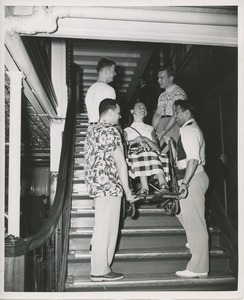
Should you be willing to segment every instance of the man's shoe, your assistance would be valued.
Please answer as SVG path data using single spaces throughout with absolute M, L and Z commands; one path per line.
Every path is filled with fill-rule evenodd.
M 111 271 L 110 273 L 103 275 L 98 276 L 92 275 L 91 276 L 91 281 L 97 282 L 108 281 L 114 281 L 124 278 L 124 275 L 121 273 L 115 273 Z
M 190 250 L 190 247 L 188 241 L 185 245 L 186 248 Z
M 207 272 L 205 273 L 198 273 L 192 272 L 188 270 L 181 270 L 183 271 L 178 271 L 174 274 L 177 276 L 183 278 L 206 278 L 208 277 L 208 273 Z

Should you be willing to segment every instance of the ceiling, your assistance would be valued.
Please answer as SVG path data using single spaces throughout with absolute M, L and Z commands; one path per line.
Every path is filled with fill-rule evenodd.
M 65 7 L 65 12 L 60 10 L 64 7 L 47 7 L 56 17 L 57 28 L 54 32 L 48 33 L 40 29 L 30 35 L 25 29 L 18 33 L 23 36 L 25 35 L 50 39 L 54 38 L 73 39 L 73 55 L 74 61 L 82 71 L 82 80 L 83 92 L 81 96 L 83 100 L 90 85 L 95 82 L 97 77 L 96 70 L 97 61 L 103 56 L 116 61 L 116 71 L 118 75 L 114 83 L 118 98 L 126 102 L 134 93 L 137 83 L 138 77 L 142 75 L 151 56 L 154 43 L 214 44 L 222 43 L 232 47 L 236 42 L 236 37 L 233 33 L 237 26 L 237 7 L 231 6 L 220 7 L 216 6 L 181 6 L 166 6 L 108 7 Z M 48 166 L 50 157 L 50 123 L 49 112 L 39 110 L 38 105 L 34 105 L 32 100 L 26 96 L 23 102 L 23 115 L 25 119 L 26 127 L 22 128 L 22 136 L 28 138 L 33 160 L 37 165 Z M 29 6 L 13 6 L 6 8 L 6 16 L 31 16 L 34 7 Z M 6 145 L 8 145 L 9 91 L 9 79 L 5 74 L 6 132 Z M 15 31 L 21 31 L 21 26 L 16 26 Z M 5 69 L 9 70 L 9 64 L 5 64 Z M 29 27 L 34 27 L 34 23 L 29 23 Z M 11 53 L 14 61 L 16 54 Z

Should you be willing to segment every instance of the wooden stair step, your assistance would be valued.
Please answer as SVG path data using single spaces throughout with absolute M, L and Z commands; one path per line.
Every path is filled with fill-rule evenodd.
M 82 153 L 78 154 L 77 154 L 74 159 L 74 170 L 80 169 L 84 169 L 84 162 L 85 164 L 84 154 L 80 154 Z
M 151 227 L 156 226 L 167 226 L 165 227 L 179 226 L 180 223 L 177 217 L 173 217 L 167 216 L 163 209 L 147 208 L 148 209 L 143 208 L 143 209 L 139 208 L 139 216 L 136 220 L 129 217 L 121 221 L 121 227 L 130 226 L 143 226 L 146 224 L 150 224 Z M 94 208 L 89 211 L 80 209 L 76 209 L 71 211 L 71 227 L 85 227 L 89 226 L 94 227 Z
M 88 196 L 86 195 L 72 195 L 72 209 L 75 210 L 81 208 L 88 209 L 86 208 L 92 209 L 92 208 L 94 205 L 94 200 Z M 82 196 L 83 200 L 80 199 Z
M 169 247 L 171 248 L 159 249 L 119 249 L 115 256 L 113 267 L 114 269 L 126 274 L 146 274 L 155 273 L 174 272 L 178 270 L 184 270 L 191 256 L 190 251 L 184 248 L 178 248 Z M 90 260 L 91 254 L 87 251 L 70 251 L 68 255 L 68 275 L 77 275 L 75 276 L 89 275 L 90 271 Z M 210 256 L 211 260 L 210 269 L 212 271 L 225 272 L 229 267 L 228 263 L 229 253 L 220 248 L 214 248 L 210 250 Z
M 65 286 L 65 292 L 74 292 L 97 291 L 97 292 L 114 291 L 118 292 L 123 291 L 172 291 L 233 291 L 237 289 L 235 277 L 231 274 L 224 274 L 215 272 L 211 272 L 207 278 L 203 279 L 198 278 L 190 279 L 184 279 L 175 276 L 173 272 L 168 273 L 154 274 L 126 274 L 124 278 L 120 280 L 111 282 L 91 282 L 90 276 L 69 276 Z M 138 300 L 141 295 L 136 294 Z M 119 298 L 121 298 L 121 294 L 119 294 Z M 162 297 L 162 294 L 157 300 Z M 152 297 L 150 295 L 148 299 Z
M 79 164 L 75 164 L 74 167 L 74 177 L 76 177 L 76 173 L 78 173 L 78 171 L 84 171 L 84 166 Z
M 186 243 L 186 237 L 184 229 L 181 227 L 170 227 L 166 228 L 156 227 L 129 227 L 131 228 L 122 228 L 120 232 L 117 244 L 117 249 L 126 249 L 130 248 L 139 249 L 144 247 L 146 249 L 157 248 L 178 247 L 183 247 Z M 71 228 L 69 236 L 69 250 L 85 250 L 89 249 L 93 228 L 89 227 L 84 227 L 82 228 Z M 210 228 L 210 234 L 211 247 L 215 247 L 220 246 L 219 241 L 219 236 L 218 231 Z
M 76 136 L 86 136 L 86 132 L 83 127 L 76 126 Z
M 82 129 L 83 130 L 87 130 L 87 129 L 89 125 L 88 120 L 77 120 L 76 124 L 76 128 Z

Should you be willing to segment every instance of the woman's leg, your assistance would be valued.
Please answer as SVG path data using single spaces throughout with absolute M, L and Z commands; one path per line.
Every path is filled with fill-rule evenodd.
M 141 188 L 142 189 L 150 190 L 149 189 L 149 188 L 147 176 L 140 176 Z
M 156 174 L 159 184 L 159 188 L 160 187 L 164 184 L 167 184 L 167 182 L 165 178 L 164 173 L 159 173 L 161 174 Z

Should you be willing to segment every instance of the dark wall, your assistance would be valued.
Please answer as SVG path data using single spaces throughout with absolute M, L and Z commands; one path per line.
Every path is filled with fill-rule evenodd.
M 237 49 L 224 47 L 194 46 L 185 58 L 178 66 L 178 70 L 177 83 L 185 89 L 189 98 L 198 103 L 199 110 L 197 120 L 204 133 L 206 141 L 206 157 L 207 161 L 206 168 L 210 178 L 210 188 L 214 189 L 218 194 L 222 204 L 226 211 L 233 226 L 237 229 L 237 209 L 238 205 L 237 186 L 237 130 L 237 113 L 238 109 L 237 86 Z

